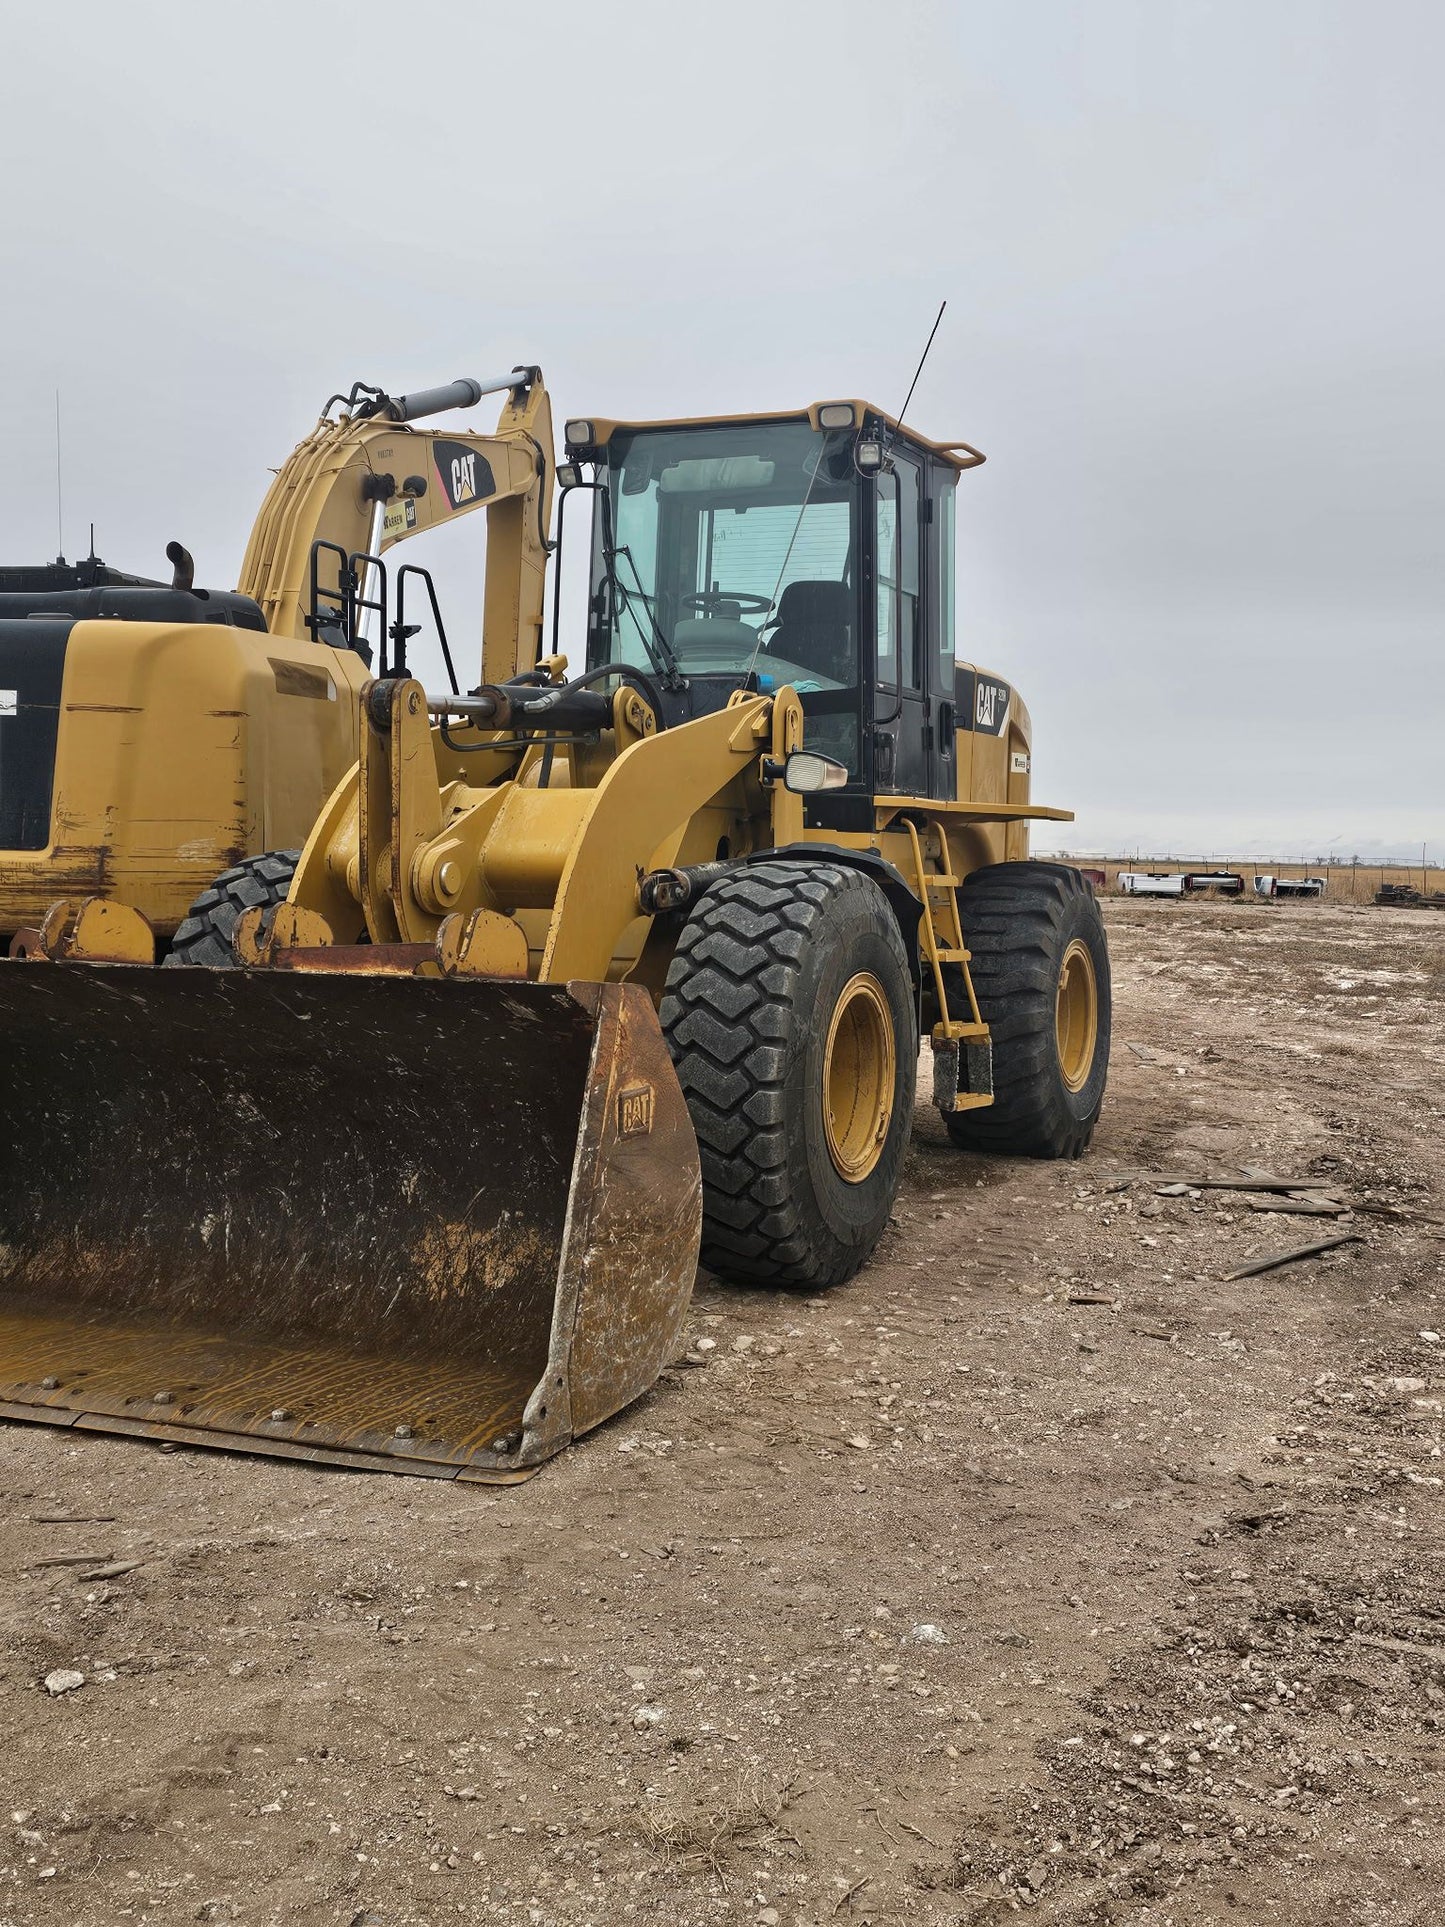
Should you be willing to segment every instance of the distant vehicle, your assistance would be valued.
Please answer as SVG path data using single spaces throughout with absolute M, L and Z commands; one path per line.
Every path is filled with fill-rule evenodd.
M 1080 874 L 1091 886 L 1097 892 L 1107 887 L 1107 871 L 1103 868 L 1083 866 L 1077 866 Z
M 1297 878 L 1291 878 L 1262 874 L 1254 878 L 1254 890 L 1256 895 L 1263 898 L 1317 899 L 1326 895 L 1327 879 L 1321 876 Z
M 1189 895 L 1210 894 L 1233 897 L 1242 896 L 1245 888 L 1244 879 L 1239 873 L 1224 871 L 1181 872 L 1173 873 L 1120 871 L 1117 880 L 1121 892 L 1128 895 L 1179 898 Z

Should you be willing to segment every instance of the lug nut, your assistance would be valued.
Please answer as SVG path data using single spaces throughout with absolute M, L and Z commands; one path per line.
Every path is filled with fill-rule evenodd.
M 291 1420 L 293 1415 L 289 1410 L 282 1406 L 273 1410 L 270 1415 L 272 1423 L 285 1423 Z
M 400 1440 L 408 1440 L 414 1437 L 414 1432 L 412 1426 L 401 1424 L 395 1427 L 394 1436 Z
M 58 1389 L 60 1380 L 53 1376 L 45 1376 L 40 1383 L 43 1390 L 52 1391 Z
M 152 1403 L 159 1405 L 167 1405 L 173 1402 L 173 1394 L 167 1390 L 163 1390 L 156 1393 L 153 1397 Z

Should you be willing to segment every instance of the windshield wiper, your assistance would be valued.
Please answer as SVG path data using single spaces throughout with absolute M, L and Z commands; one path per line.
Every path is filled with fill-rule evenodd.
M 638 571 L 628 546 L 604 549 L 610 579 L 632 618 L 644 647 L 653 665 L 668 687 L 680 687 L 684 680 L 679 663 L 661 628 L 646 592 L 642 587 Z M 633 574 L 637 597 L 641 602 L 652 632 L 651 641 L 646 633 L 634 607 L 633 592 L 628 589 L 616 568 L 616 561 L 619 556 L 625 557 Z
M 611 507 L 608 492 L 605 487 L 602 491 L 603 533 L 603 555 L 607 570 L 607 579 L 630 615 L 653 667 L 669 688 L 684 687 L 685 681 L 679 663 L 658 622 L 651 602 L 642 586 L 640 575 L 629 547 L 613 545 Z M 642 602 L 652 634 L 650 639 L 634 608 L 632 594 L 623 581 L 617 568 L 618 556 L 625 556 L 633 577 L 637 595 Z

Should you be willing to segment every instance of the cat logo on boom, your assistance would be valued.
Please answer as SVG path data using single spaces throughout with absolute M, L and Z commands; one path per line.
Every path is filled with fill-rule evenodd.
M 433 451 L 437 477 L 450 510 L 454 511 L 491 498 L 496 492 L 496 481 L 490 464 L 483 453 L 458 440 L 437 439 Z
M 457 505 L 475 499 L 476 493 L 475 463 L 477 458 L 473 451 L 453 459 L 451 464 L 452 478 L 452 499 Z

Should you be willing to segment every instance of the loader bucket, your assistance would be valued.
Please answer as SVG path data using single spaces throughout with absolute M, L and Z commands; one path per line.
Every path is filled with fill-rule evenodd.
M 695 1140 L 650 999 L 635 985 L 546 985 L 268 969 L 223 971 L 4 960 L 0 966 L 0 1416 L 390 1471 L 500 1483 L 519 1478 L 646 1390 L 678 1347 L 700 1240 L 700 1181 Z

